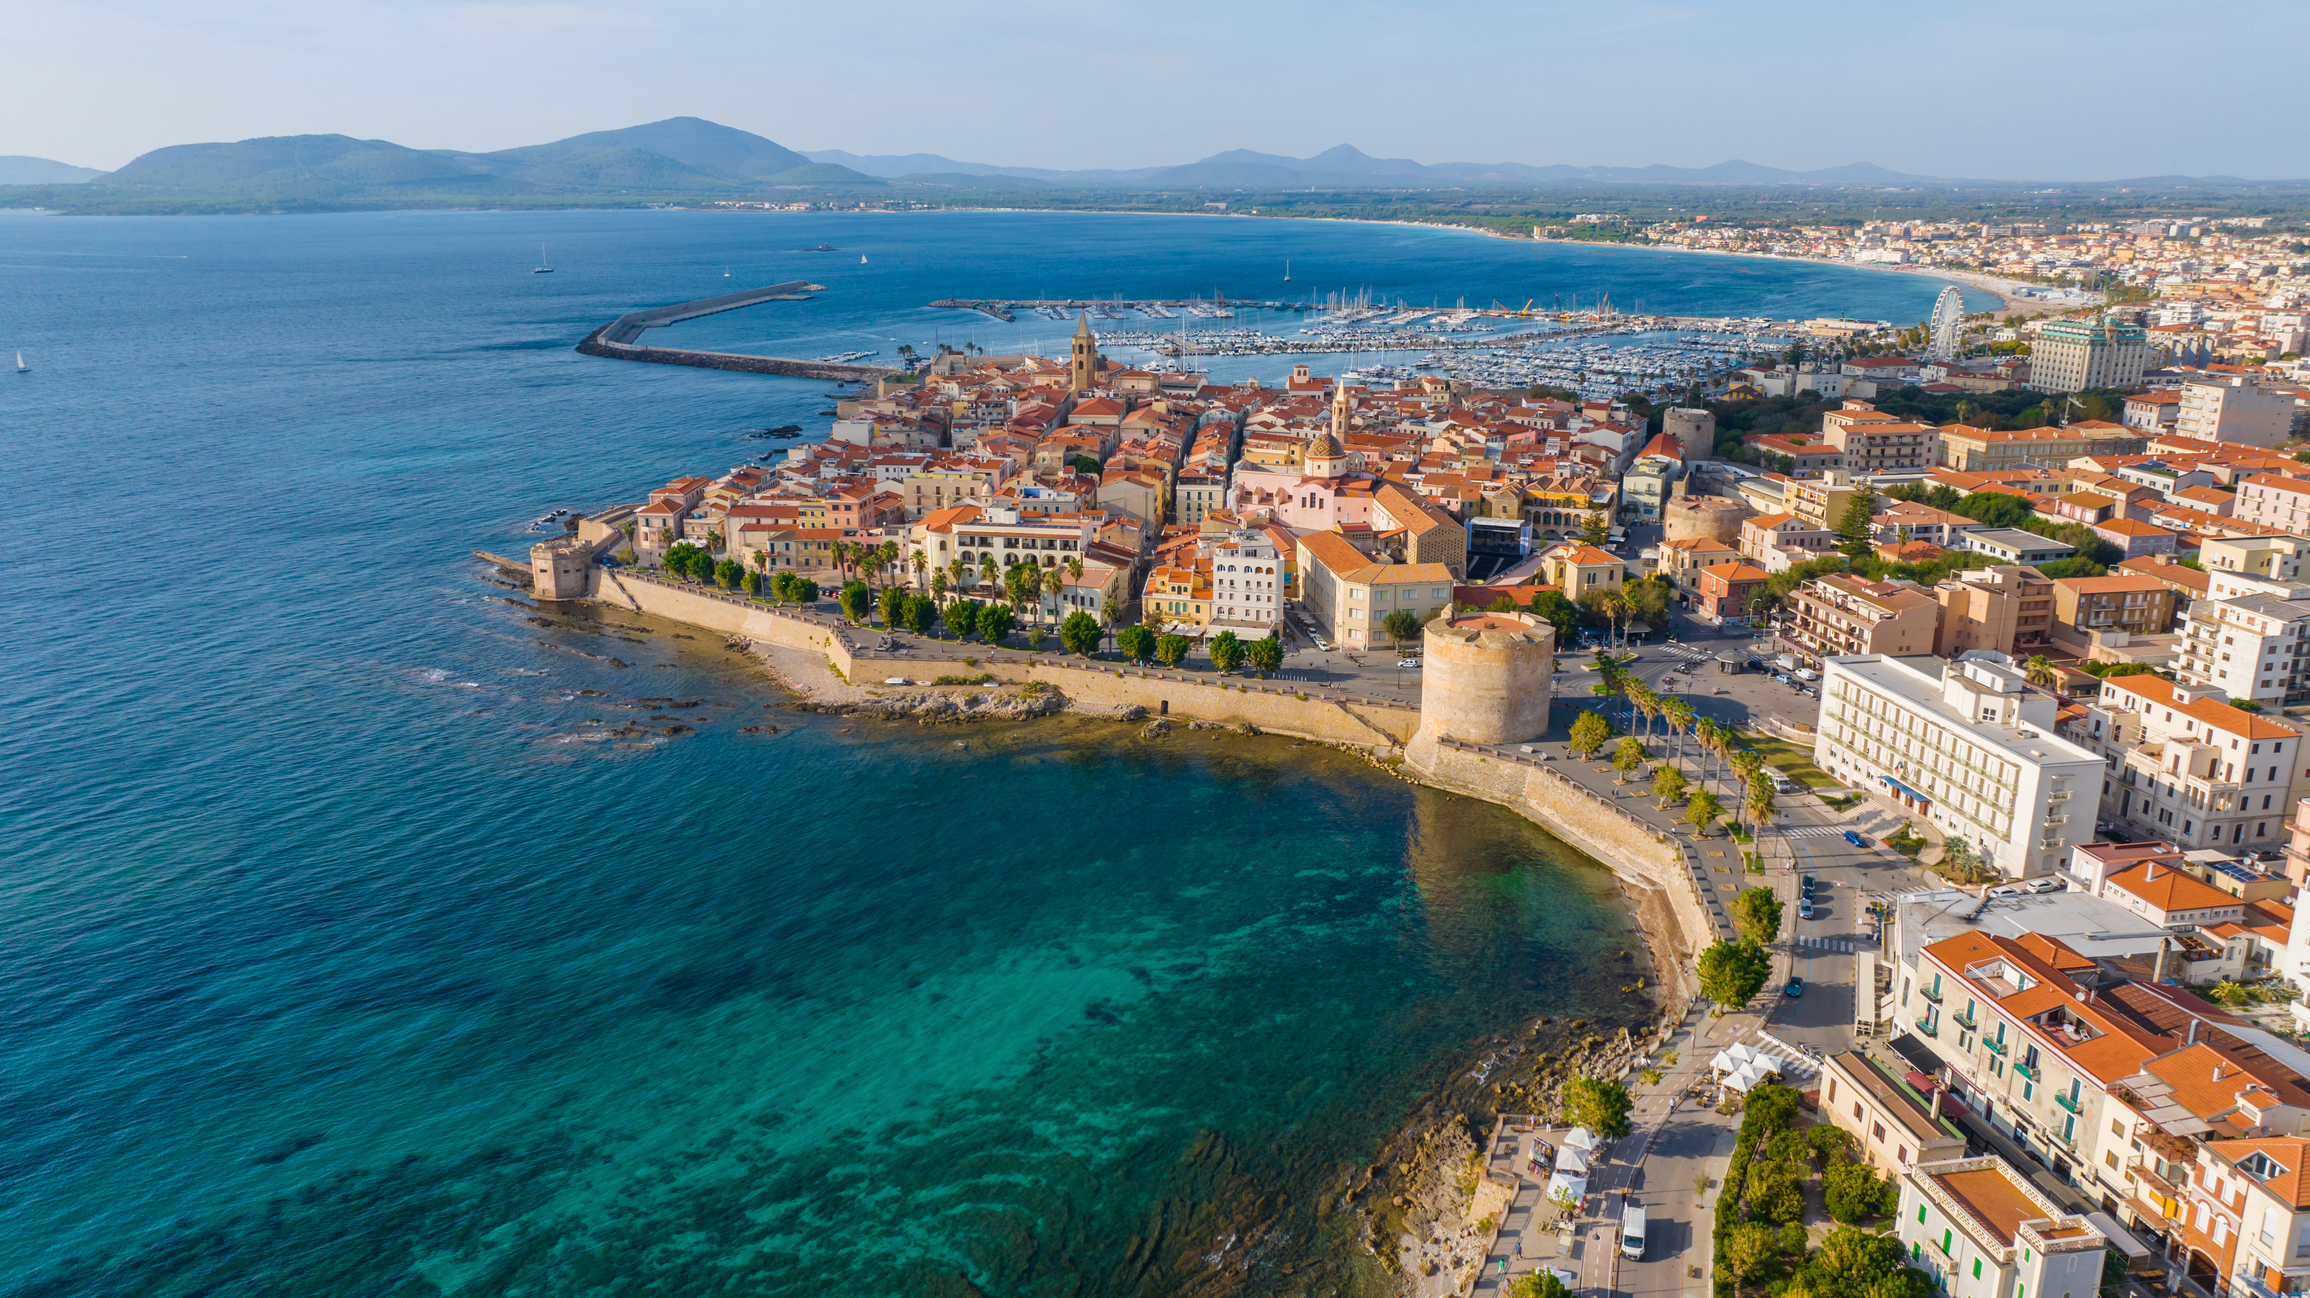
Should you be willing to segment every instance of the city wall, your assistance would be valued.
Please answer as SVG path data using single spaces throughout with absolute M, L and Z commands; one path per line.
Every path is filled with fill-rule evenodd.
M 1697 993 L 1692 970 L 1701 950 L 1718 938 L 1719 926 L 1704 906 L 1682 846 L 1541 763 L 1527 764 L 1420 733 L 1407 748 L 1407 768 L 1429 786 L 1507 806 L 1603 864 L 1632 888 L 1653 893 L 1673 924 L 1673 931 L 1652 934 L 1665 949 L 1658 973 L 1683 998 Z
M 822 653 L 849 679 L 855 665 L 851 648 L 839 630 L 816 621 L 704 590 L 679 588 L 657 581 L 626 578 L 615 570 L 596 567 L 592 598 L 612 606 L 680 622 L 721 633 Z

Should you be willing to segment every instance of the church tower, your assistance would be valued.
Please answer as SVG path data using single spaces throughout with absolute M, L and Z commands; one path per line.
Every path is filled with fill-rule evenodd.
M 1343 447 L 1350 433 L 1352 404 L 1345 378 L 1336 381 L 1331 414 L 1331 435 Z
M 1097 374 L 1097 360 L 1096 341 L 1087 323 L 1087 315 L 1079 314 L 1079 326 L 1071 342 L 1070 392 L 1077 394 L 1088 393 L 1094 387 Z

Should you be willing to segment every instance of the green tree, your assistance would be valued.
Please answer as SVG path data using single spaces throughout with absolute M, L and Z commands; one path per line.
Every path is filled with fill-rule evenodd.
M 713 572 L 715 583 L 725 589 L 737 589 L 745 573 L 744 566 L 734 559 L 725 558 L 714 565 Z
M 901 624 L 909 597 L 901 587 L 894 585 L 885 585 L 878 595 L 879 611 L 886 628 L 896 630 Z
M 1087 656 L 1095 651 L 1103 635 L 1103 629 L 1096 618 L 1084 611 L 1078 609 L 1068 614 L 1059 627 L 1060 642 L 1068 652 L 1081 656 Z
M 1623 738 L 1617 746 L 1613 762 L 1614 767 L 1625 776 L 1631 776 L 1645 765 L 1647 758 L 1644 743 L 1632 736 Z
M 1515 1277 L 1508 1291 L 1509 1298 L 1572 1298 L 1571 1293 L 1550 1269 L 1542 1269 Z
M 754 596 L 762 594 L 762 574 L 752 571 L 747 571 L 741 577 L 741 588 L 747 595 Z
M 1121 651 L 1135 663 L 1143 663 L 1153 655 L 1156 645 L 1155 632 L 1143 625 L 1136 625 L 1122 629 L 1117 636 L 1117 644 Z
M 1686 818 L 1693 826 L 1698 835 L 1705 837 L 1721 813 L 1720 802 L 1713 792 L 1703 790 L 1694 793 L 1688 800 Z
M 1247 660 L 1252 670 L 1263 679 L 1279 670 L 1284 656 L 1281 642 L 1274 634 L 1248 643 L 1245 650 Z
M 976 627 L 981 639 L 990 645 L 999 645 L 1009 634 L 1015 625 L 1016 618 L 1012 609 L 1005 604 L 990 602 L 980 607 L 976 620 Z
M 1590 510 L 1583 525 L 1582 541 L 1585 545 L 1602 547 L 1608 539 L 1608 523 L 1602 510 Z
M 1583 710 L 1571 726 L 1569 738 L 1571 749 L 1584 759 L 1593 757 L 1611 735 L 1611 725 L 1598 713 L 1591 710 Z
M 1883 1215 L 1889 1211 L 1888 1201 L 1896 1198 L 1893 1187 L 1865 1165 L 1849 1162 L 1832 1165 L 1825 1170 L 1821 1179 L 1825 1207 L 1836 1221 L 1848 1224 Z
M 917 595 L 908 597 L 904 610 L 904 618 L 907 629 L 919 635 L 928 635 L 939 618 L 939 605 L 934 597 Z
M 1746 807 L 1753 827 L 1768 823 L 1776 810 L 1775 789 L 1770 777 L 1760 772 L 1748 776 Z
M 980 604 L 974 600 L 958 598 L 947 604 L 942 613 L 942 619 L 951 635 L 958 639 L 967 638 L 976 627 Z
M 1154 647 L 1154 654 L 1160 664 L 1168 668 L 1175 668 L 1183 661 L 1190 649 L 1190 643 L 1186 637 L 1180 635 L 1172 634 L 1158 637 Z
M 1244 646 L 1233 630 L 1224 630 L 1209 643 L 1209 653 L 1216 668 L 1222 673 L 1232 673 L 1240 668 L 1244 661 Z
M 1616 1139 L 1630 1135 L 1632 1101 L 1626 1086 L 1617 1080 L 1588 1077 L 1578 1077 L 1565 1082 L 1561 1088 L 1560 1097 L 1565 1120 L 1571 1124 L 1588 1128 L 1592 1133 L 1607 1139 Z
M 1718 1260 L 1734 1283 L 1734 1290 L 1737 1295 L 1741 1284 L 1762 1277 L 1778 1256 L 1778 1242 L 1774 1231 L 1768 1226 L 1755 1222 L 1743 1222 L 1727 1233 L 1718 1254 Z
M 1680 770 L 1671 765 L 1664 763 L 1654 770 L 1652 782 L 1652 795 L 1659 799 L 1660 808 L 1665 809 L 1683 795 L 1688 787 L 1689 782 Z
M 1753 1216 L 1777 1223 L 1785 1223 L 1801 1220 L 1803 1209 L 1802 1178 L 1797 1168 L 1785 1162 L 1767 1159 L 1751 1162 L 1743 1197 L 1743 1204 Z
M 666 570 L 677 576 L 686 577 L 691 576 L 694 558 L 704 555 L 704 551 L 692 543 L 684 541 L 670 546 L 664 553 L 661 560 Z
M 787 597 L 796 604 L 812 604 L 820 597 L 820 588 L 815 580 L 797 575 L 792 575 L 787 588 Z
M 1833 1228 L 1806 1257 L 1786 1292 L 1788 1298 L 1927 1298 L 1934 1290 L 1925 1275 L 1909 1265 L 1900 1238 L 1843 1225 Z
M 871 593 L 865 581 L 854 580 L 844 584 L 838 591 L 837 604 L 843 616 L 854 623 L 864 621 L 871 611 Z
M 1727 1009 L 1744 1005 L 1760 991 L 1770 975 L 1770 957 L 1756 942 L 1745 938 L 1734 942 L 1720 941 L 1703 950 L 1697 965 L 1702 993 Z
M 1011 566 L 1004 574 L 1004 586 L 1015 613 L 1021 611 L 1028 605 L 1037 602 L 1041 591 L 1043 570 L 1031 564 L 1022 563 Z
M 1861 482 L 1850 498 L 1835 527 L 1838 538 L 1837 549 L 1850 559 L 1858 559 L 1872 552 L 1875 544 L 1872 533 L 1872 518 L 1877 509 L 1875 493 L 1867 482 Z
M 1547 622 L 1555 628 L 1560 647 L 1568 643 L 1579 625 L 1581 614 L 1579 606 L 1556 589 L 1543 589 L 1535 594 L 1529 607 L 1533 615 Z
M 1730 910 L 1743 937 L 1758 943 L 1769 943 L 1779 938 L 1785 910 L 1784 904 L 1770 887 L 1758 886 L 1742 890 L 1734 897 Z
M 1401 655 L 1403 642 L 1420 634 L 1420 620 L 1408 610 L 1398 608 L 1389 612 L 1382 620 L 1382 631 L 1390 637 L 1397 653 Z

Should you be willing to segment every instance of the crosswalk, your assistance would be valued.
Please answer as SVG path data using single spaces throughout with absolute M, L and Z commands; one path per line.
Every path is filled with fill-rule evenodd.
M 1680 644 L 1661 645 L 1661 651 L 1671 656 L 1696 660 L 1704 660 L 1714 656 L 1710 651 Z
M 1841 837 L 1843 830 L 1834 826 L 1787 826 L 1782 829 L 1783 836 L 1789 838 L 1818 838 Z
M 1851 953 L 1857 949 L 1854 941 L 1850 939 L 1802 937 L 1795 939 L 1795 946 L 1802 949 Z

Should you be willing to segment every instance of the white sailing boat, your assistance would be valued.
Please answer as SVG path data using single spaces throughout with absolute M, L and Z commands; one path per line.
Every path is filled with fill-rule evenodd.
M 546 246 L 541 242 L 541 264 L 532 270 L 534 274 L 554 273 L 546 254 Z
M 21 373 L 25 373 L 29 372 L 31 368 L 25 360 L 22 352 L 19 349 L 16 354 L 16 372 Z
M 1287 258 L 1285 273 L 1283 277 L 1284 282 L 1289 282 L 1291 277 L 1290 272 L 1290 262 Z
M 868 259 L 863 253 L 860 259 L 860 264 L 867 264 Z

